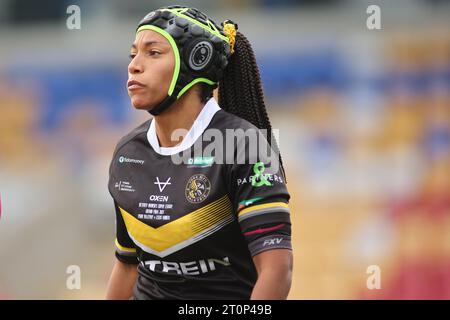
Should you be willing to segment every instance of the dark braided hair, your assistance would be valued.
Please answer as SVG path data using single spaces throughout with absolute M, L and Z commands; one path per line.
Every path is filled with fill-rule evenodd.
M 224 72 L 223 77 L 219 84 L 219 104 L 224 110 L 250 122 L 258 128 L 267 130 L 267 140 L 274 151 L 278 154 L 282 173 L 286 182 L 286 177 L 280 152 L 276 141 L 273 135 L 272 128 L 267 112 L 264 100 L 264 96 L 260 74 L 253 49 L 247 38 L 241 33 L 237 31 L 234 51 Z

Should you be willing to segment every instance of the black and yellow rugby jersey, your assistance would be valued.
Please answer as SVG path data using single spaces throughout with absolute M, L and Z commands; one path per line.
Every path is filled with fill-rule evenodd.
M 230 151 L 236 159 L 239 143 L 244 146 L 246 163 L 230 163 L 224 160 L 219 161 L 219 152 L 214 151 L 208 156 L 197 156 L 206 153 L 207 143 L 205 137 L 209 129 L 222 133 L 224 138 L 228 129 L 258 130 L 252 124 L 221 109 L 212 97 L 202 110 L 180 145 L 172 148 L 161 148 L 157 139 L 154 121 L 148 120 L 119 141 L 110 166 L 109 190 L 114 200 L 116 211 L 116 256 L 121 262 L 138 264 L 138 278 L 134 287 L 134 299 L 249 299 L 258 275 L 251 257 L 261 252 L 276 248 L 291 248 L 290 234 L 289 195 L 280 170 L 271 172 L 259 155 L 251 161 L 251 145 L 246 138 L 236 138 L 236 147 Z M 268 148 L 267 140 L 259 137 L 264 146 Z M 179 155 L 182 163 L 173 160 Z

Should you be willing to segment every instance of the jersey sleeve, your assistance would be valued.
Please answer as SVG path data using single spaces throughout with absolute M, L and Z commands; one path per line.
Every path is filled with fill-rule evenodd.
M 126 226 L 121 213 L 118 206 L 116 202 L 114 202 L 115 209 L 116 215 L 116 238 L 115 242 L 116 248 L 115 254 L 118 260 L 125 263 L 130 264 L 138 264 L 137 253 L 136 248 L 127 231 Z
M 232 200 L 234 210 L 242 232 L 247 242 L 249 250 L 252 256 L 267 250 L 283 248 L 292 250 L 291 243 L 291 225 L 289 205 L 290 196 L 287 189 L 284 175 L 279 164 L 279 156 L 269 144 L 264 136 L 259 133 L 257 141 L 242 141 L 235 150 L 235 162 L 227 167 L 228 190 Z M 255 142 L 258 147 L 254 148 Z
M 137 251 L 135 246 L 127 231 L 125 223 L 122 215 L 119 208 L 118 204 L 115 199 L 112 191 L 114 182 L 114 164 L 117 151 L 124 142 L 121 142 L 126 138 L 122 138 L 116 147 L 114 151 L 112 160 L 109 167 L 109 174 L 108 189 L 110 194 L 114 201 L 116 234 L 115 241 L 115 255 L 118 260 L 124 263 L 131 264 L 138 264 Z

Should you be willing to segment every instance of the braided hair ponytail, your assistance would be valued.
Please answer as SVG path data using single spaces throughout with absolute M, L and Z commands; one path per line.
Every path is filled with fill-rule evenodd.
M 224 110 L 248 121 L 260 129 L 265 129 L 267 133 L 267 139 L 273 150 L 278 154 L 282 173 L 286 182 L 286 177 L 280 152 L 272 131 L 272 127 L 267 113 L 260 74 L 253 49 L 247 38 L 241 32 L 235 32 L 234 52 L 230 58 L 222 79 L 219 83 L 219 88 L 218 92 L 219 98 L 219 104 Z

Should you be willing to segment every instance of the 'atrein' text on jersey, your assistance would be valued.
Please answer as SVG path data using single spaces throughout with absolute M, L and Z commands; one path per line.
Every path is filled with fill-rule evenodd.
M 123 262 L 138 265 L 138 278 L 134 288 L 134 299 L 249 299 L 258 275 L 251 257 L 263 251 L 278 248 L 291 249 L 290 219 L 288 206 L 289 196 L 280 170 L 273 172 L 264 168 L 264 162 L 258 161 L 244 164 L 216 162 L 213 156 L 198 157 L 197 142 L 207 129 L 213 128 L 222 131 L 225 138 L 225 129 L 256 129 L 252 124 L 221 109 L 212 97 L 204 107 L 181 144 L 172 148 L 159 147 L 153 120 L 149 120 L 120 140 L 114 153 L 110 168 L 109 190 L 114 200 L 116 212 L 116 257 Z M 172 154 L 186 154 L 186 150 L 193 152 L 180 164 L 173 163 Z M 205 148 L 205 142 L 199 148 Z

